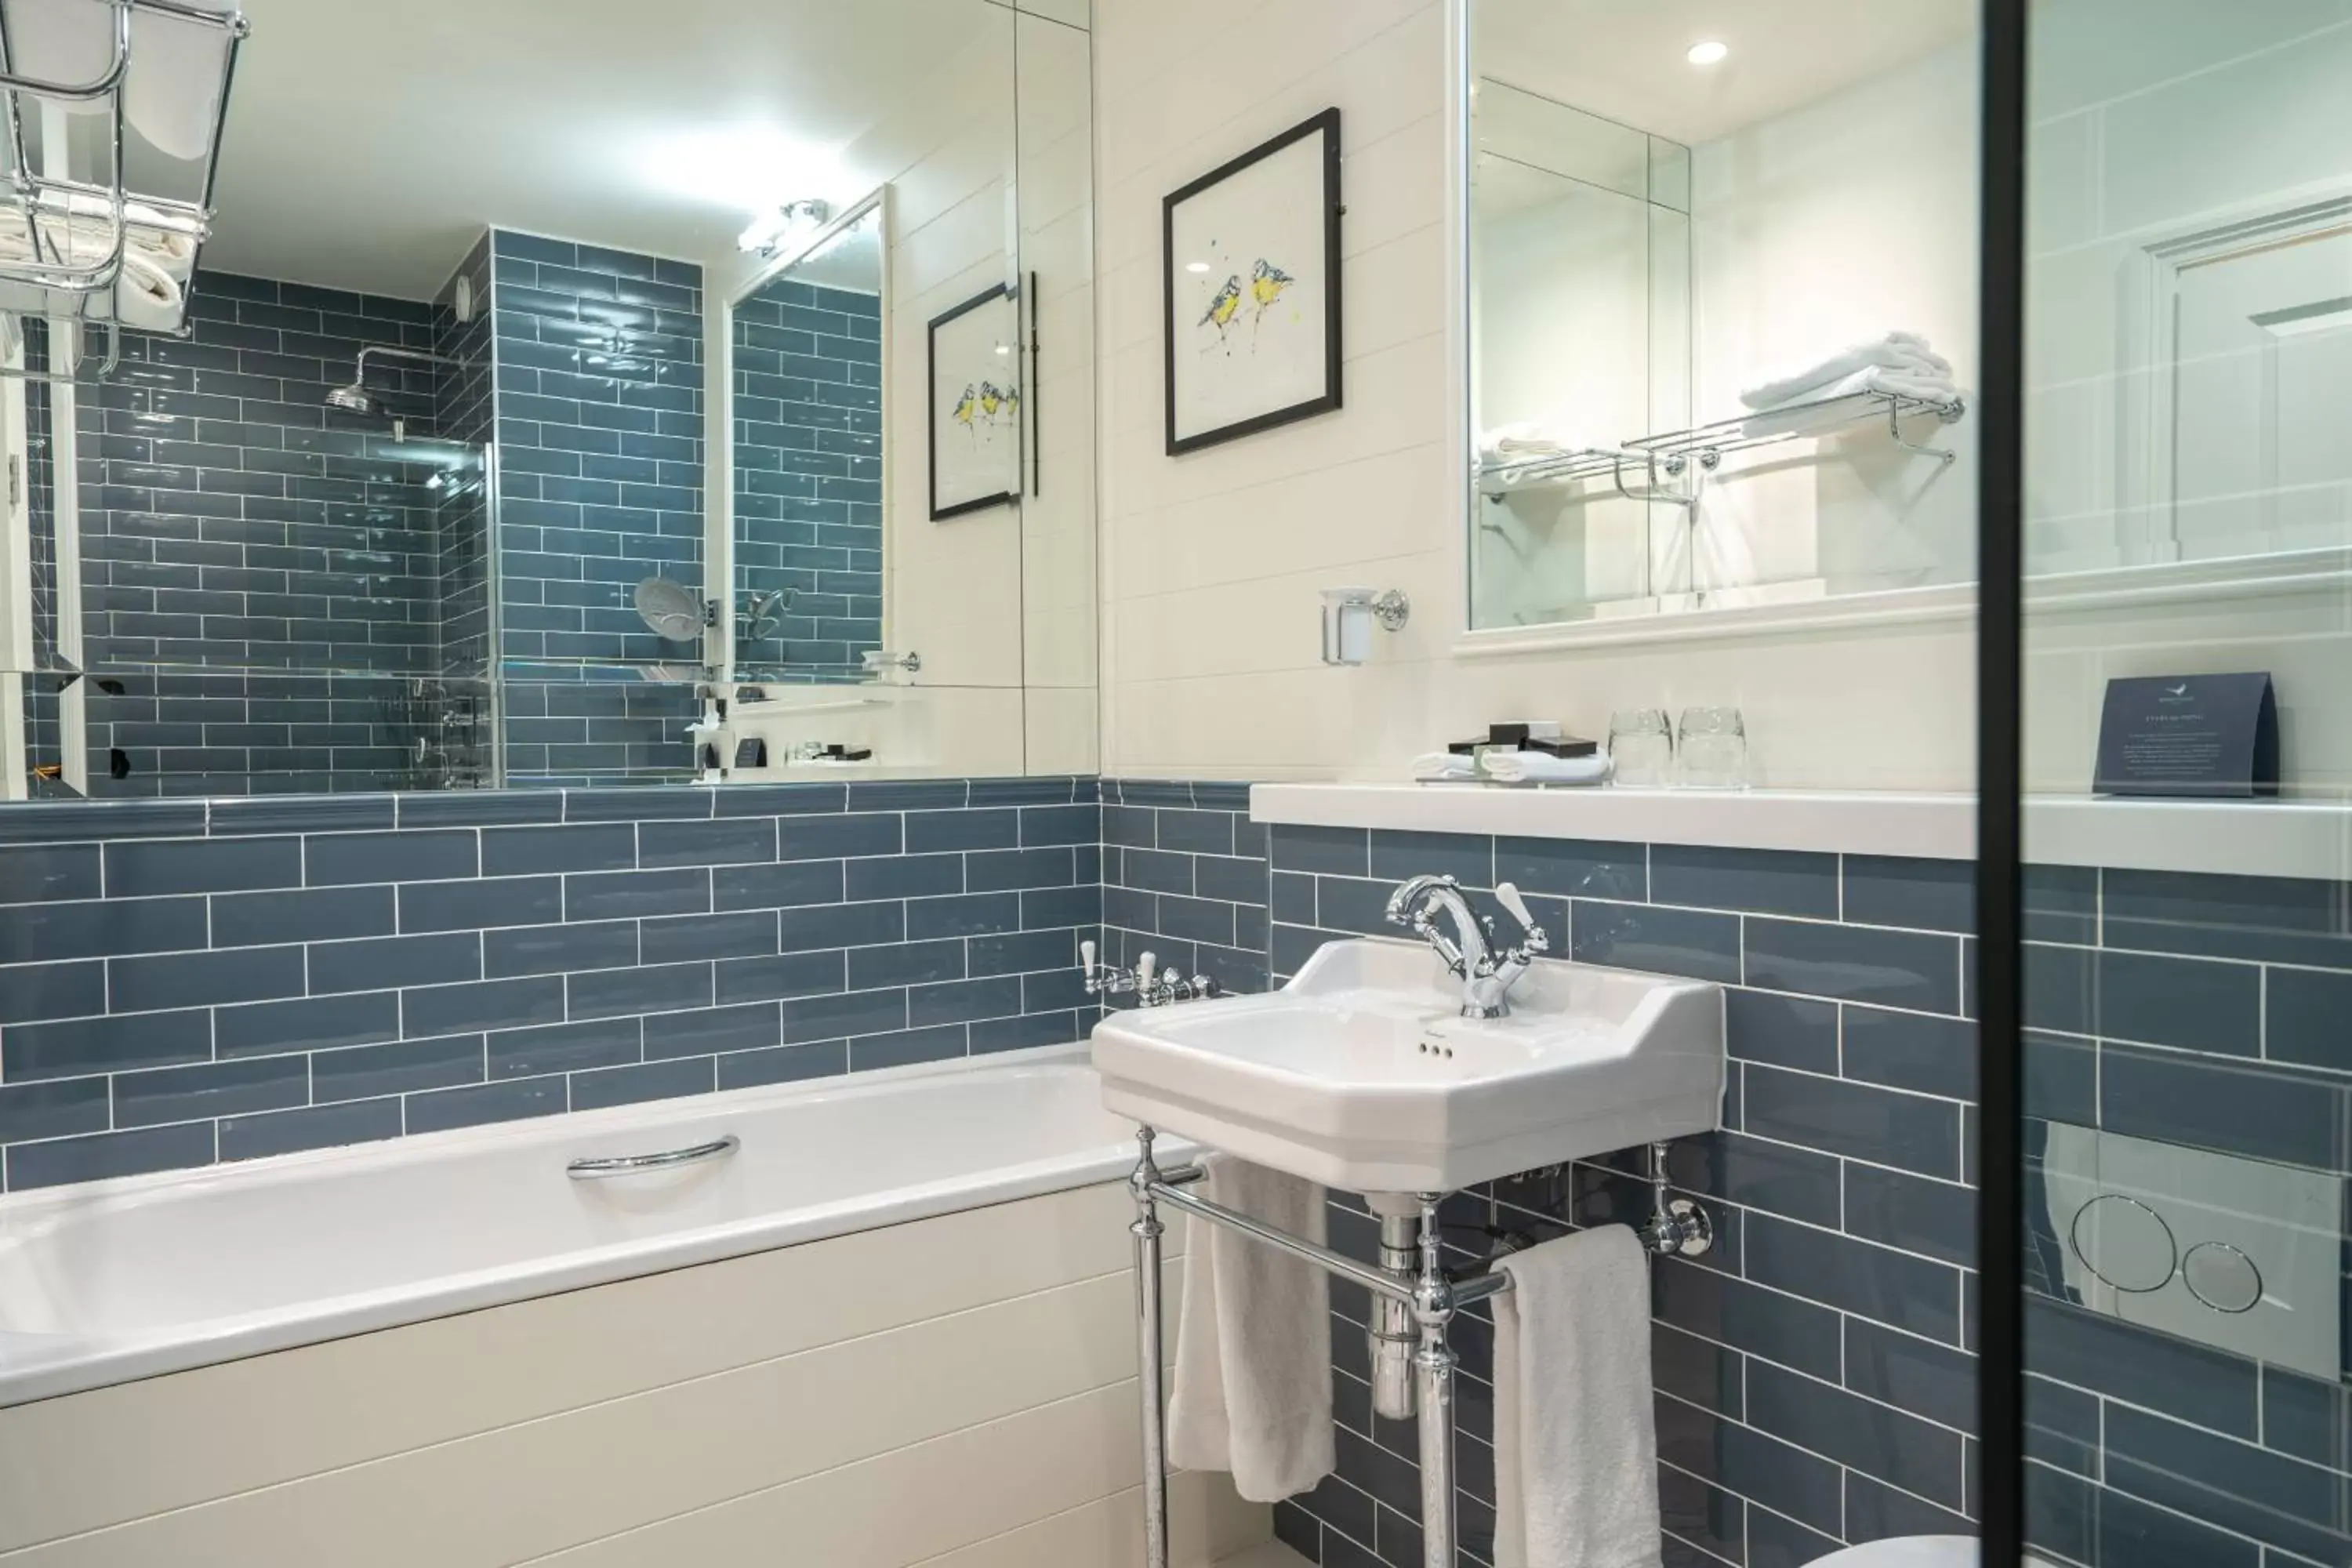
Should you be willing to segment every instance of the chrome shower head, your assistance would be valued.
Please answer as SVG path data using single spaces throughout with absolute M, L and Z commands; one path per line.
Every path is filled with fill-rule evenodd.
M 381 412 L 381 403 L 375 395 L 356 381 L 351 384 L 331 389 L 326 395 L 325 401 L 331 407 L 366 416 L 372 416 Z

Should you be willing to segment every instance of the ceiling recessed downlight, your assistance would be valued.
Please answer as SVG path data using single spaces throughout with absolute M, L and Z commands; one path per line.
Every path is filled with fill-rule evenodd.
M 1692 45 L 1685 57 L 1692 65 L 1704 67 L 1719 63 L 1727 58 L 1729 52 L 1728 45 L 1717 40 L 1706 40 Z

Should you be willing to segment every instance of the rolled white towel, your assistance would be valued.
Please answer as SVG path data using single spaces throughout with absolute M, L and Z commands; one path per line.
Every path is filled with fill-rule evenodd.
M 68 197 L 47 196 L 35 210 L 45 245 L 40 259 L 93 266 L 103 260 L 111 248 L 113 229 L 110 201 L 76 193 Z M 177 282 L 185 283 L 192 270 L 197 249 L 197 237 L 181 230 L 159 210 L 138 203 L 125 203 L 125 255 L 142 255 Z M 0 259 L 27 260 L 35 258 L 21 207 L 0 208 Z
M 211 146 L 221 97 L 226 87 L 231 35 L 226 28 L 143 10 L 134 17 L 133 57 L 139 67 L 131 72 L 126 88 L 125 114 L 144 138 L 167 155 L 188 162 L 202 159 Z
M 125 248 L 114 287 L 116 318 L 129 327 L 154 331 L 173 331 L 180 324 L 185 300 L 184 285 L 167 260 L 137 248 Z M 96 266 L 105 256 L 105 249 L 90 242 L 90 236 L 70 234 L 64 226 L 43 220 L 43 235 L 49 243 L 38 259 L 50 262 L 61 255 L 66 260 Z M 0 261 L 27 261 L 35 259 L 30 239 L 19 221 L 0 221 Z
M 131 68 L 123 88 L 125 115 L 146 141 L 174 160 L 202 159 L 211 144 L 220 94 L 226 86 L 230 33 L 225 27 L 142 10 L 132 16 Z M 7 6 L 19 70 L 56 81 L 80 82 L 97 78 L 112 57 L 111 9 L 82 0 L 19 0 Z M 65 105 L 68 114 L 92 116 L 106 112 L 109 100 Z
M 1606 784 L 1613 773 L 1613 763 L 1608 755 L 1600 753 L 1579 757 L 1558 757 L 1545 752 L 1489 751 L 1484 754 L 1483 766 L 1487 776 L 1499 783 L 1590 786 Z
M 1851 345 L 1810 364 L 1775 372 L 1741 391 L 1739 399 L 1748 407 L 1760 411 L 1805 397 L 1824 395 L 1818 390 L 1841 382 L 1860 371 L 1877 366 L 1927 378 L 1949 378 L 1954 372 L 1950 362 L 1936 353 L 1918 333 L 1889 332 L 1875 340 Z
M 131 251 L 125 253 L 115 288 L 117 319 L 127 327 L 168 332 L 179 327 L 184 306 L 184 293 L 179 282 L 152 259 L 142 252 Z
M 1474 755 L 1441 752 L 1423 754 L 1415 758 L 1411 764 L 1412 776 L 1418 782 L 1475 781 L 1478 777 Z

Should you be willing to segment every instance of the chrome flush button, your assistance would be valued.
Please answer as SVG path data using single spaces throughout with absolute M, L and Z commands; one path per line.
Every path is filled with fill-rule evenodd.
M 2071 1243 L 2081 1260 L 2099 1279 L 2120 1291 L 2137 1294 L 2158 1291 L 2172 1279 L 2180 1257 L 2170 1226 L 2148 1205 L 2130 1196 L 2108 1193 L 2084 1204 L 2076 1213 L 2071 1229 Z
M 2208 1241 L 2192 1246 L 2181 1261 L 2181 1274 L 2188 1289 L 2200 1303 L 2219 1312 L 2236 1314 L 2252 1310 L 2263 1299 L 2263 1280 L 2259 1268 L 2244 1252 L 2225 1243 Z

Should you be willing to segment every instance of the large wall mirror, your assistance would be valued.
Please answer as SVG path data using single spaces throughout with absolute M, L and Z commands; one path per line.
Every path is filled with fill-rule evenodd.
M 1976 346 L 1976 5 L 1969 0 L 1885 6 L 1861 0 L 1771 0 L 1741 22 L 1737 49 L 1706 35 L 1704 16 L 1623 0 L 1470 0 L 1464 139 L 1470 622 L 1474 643 L 1545 636 L 1620 637 L 1689 625 L 1689 616 L 1796 620 L 1891 595 L 1963 605 L 1973 563 L 1974 481 L 1969 400 Z
M 391 11 L 359 0 L 250 0 L 227 90 L 182 128 L 130 105 L 119 171 L 131 205 L 121 280 L 81 296 L 0 283 L 0 420 L 12 480 L 0 561 L 0 794 L 39 796 L 203 795 L 1087 772 L 1095 766 L 1090 58 L 1084 8 L 1024 0 L 783 0 L 760 6 L 683 0 L 661 11 L 580 0 L 418 0 Z M 985 289 L 1002 289 L 1008 326 L 988 425 L 1013 477 L 988 505 L 934 521 L 929 322 Z M 112 114 L 61 110 L 8 126 L 0 152 L 21 195 L 0 224 L 67 268 L 100 238 L 116 176 Z M 71 77 L 84 40 L 43 31 L 17 41 L 16 68 Z

